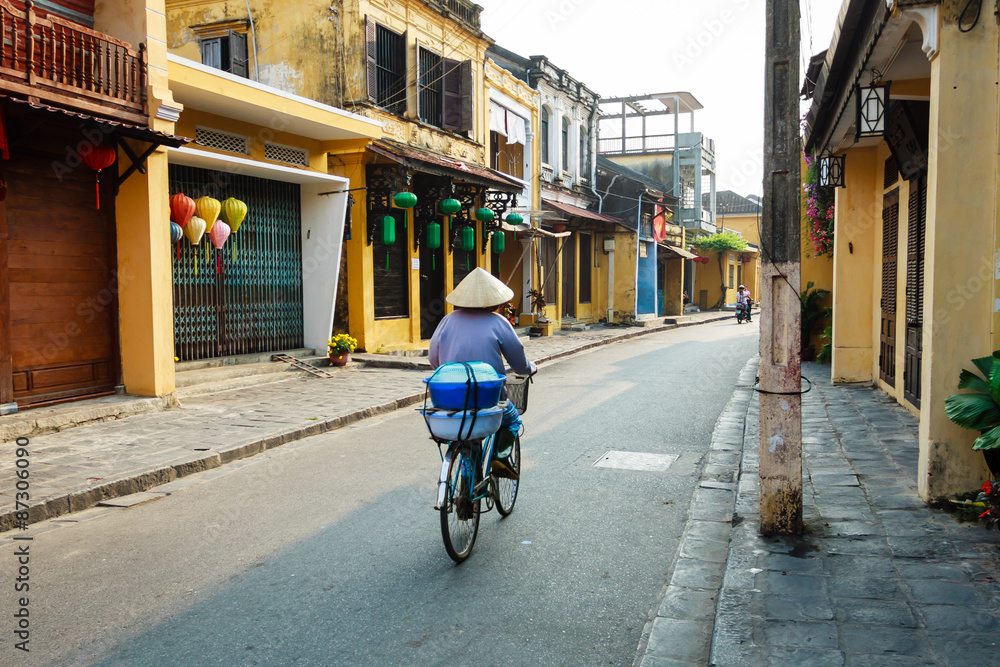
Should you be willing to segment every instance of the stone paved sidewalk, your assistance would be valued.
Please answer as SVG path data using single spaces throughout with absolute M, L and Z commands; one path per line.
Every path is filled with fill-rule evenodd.
M 711 578 L 693 582 L 687 596 L 666 598 L 660 612 L 660 633 L 652 633 L 641 666 L 710 664 L 722 667 L 753 665 L 985 665 L 998 663 L 1000 570 L 1000 533 L 973 524 L 959 524 L 952 515 L 927 507 L 916 494 L 917 420 L 885 395 L 867 387 L 830 385 L 827 367 L 806 363 L 804 373 L 815 385 L 803 399 L 804 513 L 807 531 L 802 538 L 762 538 L 758 533 L 757 400 L 747 400 L 747 417 L 728 555 L 721 583 Z
M 117 420 L 90 424 L 30 438 L 30 469 L 31 491 L 29 524 L 84 509 L 109 498 L 140 492 L 187 475 L 259 453 L 288 442 L 339 428 L 359 420 L 414 404 L 423 398 L 423 379 L 427 374 L 427 360 L 399 358 L 402 368 L 375 368 L 354 364 L 338 371 L 332 379 L 320 379 L 289 373 L 289 380 L 185 399 L 181 408 L 132 416 Z M 647 327 L 608 327 L 530 339 L 525 345 L 529 358 L 543 362 L 596 346 L 675 328 L 662 325 Z M 0 444 L 0 532 L 15 527 L 15 441 Z M 730 313 L 708 312 L 694 315 L 688 323 L 697 324 L 733 317 Z

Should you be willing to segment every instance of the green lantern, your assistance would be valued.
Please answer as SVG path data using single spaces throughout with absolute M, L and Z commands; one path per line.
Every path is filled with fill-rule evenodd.
M 507 216 L 506 220 L 510 225 L 514 226 L 522 224 L 524 219 L 520 214 L 512 213 Z
M 408 192 L 399 192 L 394 197 L 394 204 L 398 207 L 404 209 L 404 230 L 407 226 L 407 210 L 415 206 L 418 200 L 415 194 Z
M 426 225 L 426 245 L 428 249 L 435 250 L 441 246 L 441 239 L 442 229 L 440 223 L 433 222 Z
M 478 221 L 486 223 L 494 221 L 495 216 L 494 212 L 487 208 L 480 208 L 475 211 L 475 216 Z
M 414 193 L 406 192 L 400 192 L 394 196 L 394 202 L 397 207 L 406 209 L 414 207 L 417 203 L 417 198 Z
M 426 245 L 429 250 L 436 251 L 441 245 L 442 231 L 441 224 L 433 222 L 426 225 Z M 436 269 L 436 252 L 431 255 L 432 263 L 432 269 Z
M 387 215 L 382 218 L 382 237 L 384 245 L 392 245 L 395 241 L 395 217 Z
M 494 253 L 498 254 L 502 254 L 505 249 L 505 236 L 503 232 L 495 232 L 492 236 L 492 248 Z
M 450 216 L 458 213 L 461 209 L 461 205 L 459 201 L 454 199 L 444 199 L 439 204 L 439 209 L 442 214 Z
M 466 226 L 461 231 L 461 246 L 463 251 L 470 252 L 475 251 L 475 230 L 470 226 Z

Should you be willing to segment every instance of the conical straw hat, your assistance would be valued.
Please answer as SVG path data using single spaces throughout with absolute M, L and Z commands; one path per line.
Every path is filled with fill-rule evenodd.
M 497 306 L 510 300 L 514 297 L 514 292 L 502 282 L 480 267 L 477 267 L 462 280 L 445 299 L 454 306 L 468 308 L 486 308 Z

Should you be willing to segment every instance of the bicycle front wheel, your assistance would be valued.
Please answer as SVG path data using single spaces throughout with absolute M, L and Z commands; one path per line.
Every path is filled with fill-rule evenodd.
M 496 478 L 496 487 L 497 491 L 496 500 L 496 505 L 498 513 L 504 517 L 510 514 L 516 501 L 520 481 L 507 478 Z M 519 476 L 521 471 L 520 458 L 520 441 L 519 437 L 515 437 L 513 448 L 508 460 L 512 468 Z
M 457 563 L 461 563 L 470 555 L 478 533 L 480 513 L 480 500 L 472 501 L 472 494 L 478 475 L 474 473 L 476 466 L 471 457 L 471 448 L 467 445 L 455 445 L 451 447 L 448 453 L 450 460 L 445 501 L 440 510 L 441 529 L 444 545 L 449 556 Z

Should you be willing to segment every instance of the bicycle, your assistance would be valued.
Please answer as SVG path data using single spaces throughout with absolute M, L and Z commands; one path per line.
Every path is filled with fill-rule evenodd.
M 498 430 L 484 438 L 465 440 L 447 440 L 431 435 L 440 448 L 448 446 L 441 455 L 442 461 L 437 500 L 434 509 L 439 511 L 443 542 L 448 555 L 457 563 L 464 562 L 471 553 L 478 535 L 479 521 L 484 501 L 487 513 L 495 506 L 499 515 L 506 518 L 513 510 L 519 487 L 519 481 L 493 475 L 492 464 Z M 529 376 L 515 375 L 505 381 L 509 399 L 522 415 L 526 412 Z M 521 463 L 520 450 L 520 434 L 516 434 L 508 460 L 511 468 L 520 476 Z

